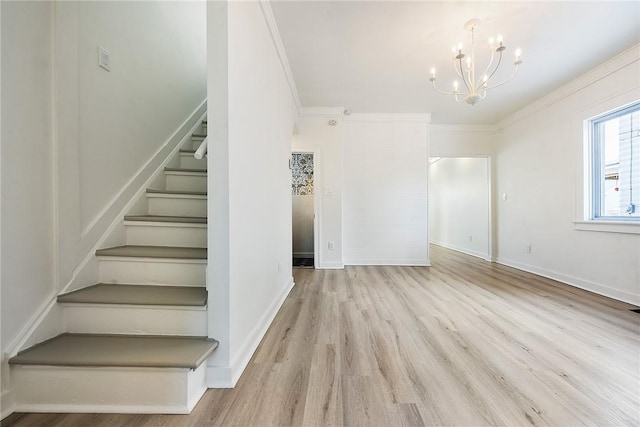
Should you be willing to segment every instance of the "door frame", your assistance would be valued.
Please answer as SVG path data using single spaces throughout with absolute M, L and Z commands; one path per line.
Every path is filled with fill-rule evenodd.
M 475 158 L 486 159 L 487 163 L 487 173 L 486 177 L 488 196 L 488 212 L 487 235 L 488 240 L 487 245 L 487 251 L 486 255 L 480 258 L 490 262 L 495 262 L 494 244 L 495 238 L 495 220 L 494 216 L 496 211 L 495 202 L 495 178 L 493 168 L 493 156 L 489 154 L 467 155 L 463 154 L 455 155 L 432 155 L 430 154 L 427 161 L 428 167 L 427 173 L 430 178 L 430 171 L 432 163 L 436 163 L 437 161 L 432 162 L 431 158 Z M 428 184 L 428 193 L 431 184 L 429 179 Z M 430 201 L 428 196 L 428 207 Z M 428 228 L 430 227 L 430 223 L 428 223 Z

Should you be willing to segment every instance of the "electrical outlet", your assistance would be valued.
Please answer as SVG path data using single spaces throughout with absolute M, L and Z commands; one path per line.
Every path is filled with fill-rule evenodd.
M 329 250 L 333 250 L 335 249 L 335 245 L 333 241 L 329 241 L 328 244 L 328 248 Z
M 528 244 L 526 247 L 526 253 L 531 253 L 531 244 Z
M 626 213 L 628 214 L 632 214 L 635 213 L 635 204 L 629 204 L 626 209 Z
M 471 242 L 473 241 L 473 236 L 471 235 L 470 234 L 468 238 L 470 243 Z

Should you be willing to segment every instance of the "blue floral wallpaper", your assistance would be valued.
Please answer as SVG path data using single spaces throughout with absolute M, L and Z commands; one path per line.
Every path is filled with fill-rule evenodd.
M 313 153 L 292 153 L 292 195 L 313 195 L 314 187 L 313 162 Z

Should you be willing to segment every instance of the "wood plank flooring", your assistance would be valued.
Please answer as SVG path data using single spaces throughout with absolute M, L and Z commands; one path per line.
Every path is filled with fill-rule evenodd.
M 344 270 L 294 270 L 296 284 L 239 382 L 234 390 L 209 390 L 190 415 L 13 414 L 1 426 L 259 426 L 280 425 L 315 426 L 518 425 L 640 425 L 640 314 L 629 311 L 633 306 L 590 293 L 540 277 L 433 246 L 432 253 L 433 267 L 348 267 Z

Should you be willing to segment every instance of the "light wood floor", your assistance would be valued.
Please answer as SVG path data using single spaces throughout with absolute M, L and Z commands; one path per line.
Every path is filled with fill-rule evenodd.
M 635 307 L 536 276 L 432 246 L 432 268 L 390 267 L 349 267 L 344 270 L 295 270 L 295 286 L 235 389 L 208 391 L 190 416 L 63 414 L 14 414 L 1 425 L 28 426 L 180 426 L 351 425 L 376 426 L 423 425 L 553 425 L 640 425 L 640 315 L 628 310 Z

